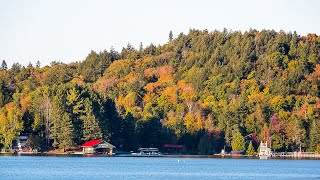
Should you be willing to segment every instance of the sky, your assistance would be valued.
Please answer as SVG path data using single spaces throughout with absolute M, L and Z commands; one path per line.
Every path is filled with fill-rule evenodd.
M 226 0 L 220 1 L 210 0 L 104 0 L 0 0 L 0 61 L 5 60 L 10 67 L 15 61 L 25 66 L 30 62 L 34 64 L 39 60 L 42 66 L 48 65 L 53 61 L 60 61 L 66 63 L 77 61 L 83 61 L 91 49 L 97 52 L 114 47 L 118 52 L 129 43 L 138 48 L 141 41 L 145 48 L 150 42 L 157 45 L 167 43 L 169 31 L 172 30 L 175 38 L 181 32 L 187 34 L 190 28 L 210 31 L 226 29 L 236 31 L 245 31 L 251 28 L 259 30 L 266 29 L 283 30 L 287 32 L 294 31 L 301 35 L 312 33 L 320 34 L 320 0 Z

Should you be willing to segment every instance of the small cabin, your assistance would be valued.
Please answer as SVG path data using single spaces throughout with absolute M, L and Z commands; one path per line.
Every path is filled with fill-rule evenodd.
M 113 149 L 116 147 L 111 144 L 102 140 L 91 140 L 85 143 L 81 146 L 83 149 L 83 154 L 105 154 L 112 155 L 113 151 Z

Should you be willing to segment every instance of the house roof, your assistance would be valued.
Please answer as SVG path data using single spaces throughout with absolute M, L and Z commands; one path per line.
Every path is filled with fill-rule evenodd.
M 82 145 L 81 147 L 93 147 L 101 143 L 102 142 L 104 141 L 102 140 L 91 140 L 87 142 Z

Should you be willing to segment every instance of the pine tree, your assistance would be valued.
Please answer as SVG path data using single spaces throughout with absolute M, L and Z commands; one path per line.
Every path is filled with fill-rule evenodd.
M 0 70 L 7 70 L 8 69 L 7 64 L 5 60 L 3 60 L 1 65 L 1 69 Z
M 58 88 L 57 93 L 53 98 L 50 114 L 50 139 L 54 140 L 52 146 L 54 147 L 58 147 L 59 145 L 59 138 L 58 138 L 60 131 L 61 133 L 60 127 L 61 129 L 61 122 L 64 111 L 64 109 L 62 97 L 62 90 Z
M 33 65 L 30 61 L 27 67 L 30 68 L 34 67 L 33 66 Z
M 39 68 L 40 68 L 41 64 L 39 60 L 38 60 L 36 64 L 36 67 Z
M 85 114 L 84 109 L 84 105 L 83 100 L 80 96 L 80 92 L 75 88 L 77 87 L 74 87 L 70 89 L 67 94 L 67 101 L 66 103 L 68 107 L 68 111 L 71 115 L 71 117 L 73 124 L 74 128 L 74 132 L 75 136 L 74 135 L 74 140 L 76 143 L 80 143 L 82 134 L 82 126 L 83 124 L 80 118 L 81 114 Z
M 140 52 L 144 51 L 143 50 L 143 46 L 142 42 L 140 42 L 139 51 Z
M 64 113 L 61 121 L 60 128 L 60 133 L 58 134 L 59 144 L 59 148 L 62 148 L 65 152 L 66 148 L 73 146 L 73 140 L 74 134 L 72 121 L 68 113 Z
M 249 145 L 246 152 L 247 155 L 253 155 L 255 152 L 255 150 L 252 144 L 252 141 L 250 141 Z
M 238 129 L 237 129 L 233 131 L 232 134 L 232 143 L 231 141 L 232 150 L 244 150 L 245 148 L 245 140 L 243 136 L 241 134 Z
M 169 43 L 171 43 L 173 39 L 173 34 L 171 30 L 169 33 Z
M 85 114 L 80 117 L 83 122 L 83 140 L 97 139 L 101 139 L 102 137 L 102 133 L 97 120 L 94 114 L 93 113 L 92 104 L 88 98 L 86 98 L 84 103 L 85 109 Z
M 317 120 L 313 120 L 310 127 L 309 138 L 309 151 L 313 151 L 312 152 L 316 151 L 318 145 L 320 145 L 320 131 L 316 121 Z

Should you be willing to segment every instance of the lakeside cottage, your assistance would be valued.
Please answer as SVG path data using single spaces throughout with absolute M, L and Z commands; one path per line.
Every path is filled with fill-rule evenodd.
M 83 154 L 105 154 L 112 155 L 113 151 L 113 149 L 116 147 L 111 144 L 102 140 L 91 140 L 85 143 L 81 146 L 83 149 Z

